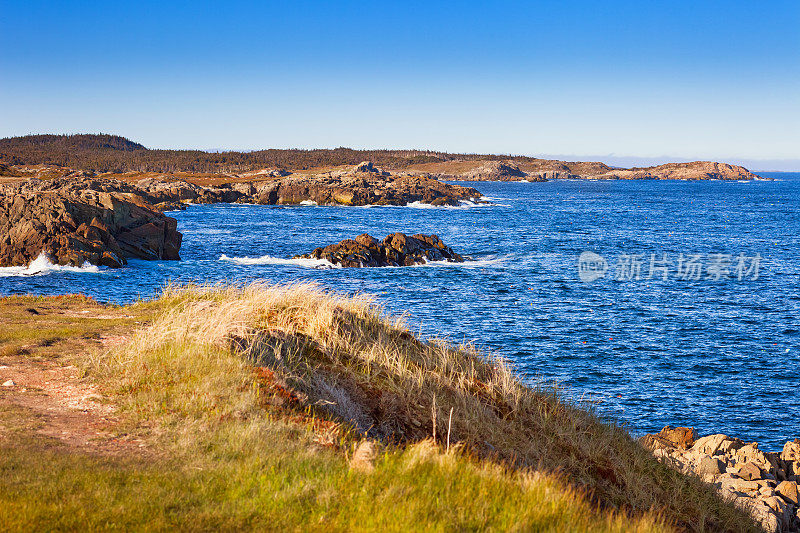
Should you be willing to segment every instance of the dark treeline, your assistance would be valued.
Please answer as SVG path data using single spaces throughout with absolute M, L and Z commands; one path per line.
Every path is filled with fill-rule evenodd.
M 208 152 L 197 150 L 172 150 L 150 149 L 122 137 L 104 134 L 81 134 L 77 135 L 33 135 L 0 139 L 0 160 L 10 164 L 48 164 L 98 172 L 174 172 L 233 173 L 272 167 L 286 168 L 292 170 L 303 170 L 313 167 L 357 164 L 368 159 L 378 165 L 394 168 L 402 168 L 415 164 L 453 160 L 496 159 L 509 159 L 509 156 L 493 155 L 463 154 L 413 150 L 356 150 L 347 148 L 303 150 L 299 149 L 270 149 L 246 152 Z M 534 161 L 536 158 L 514 157 L 518 161 Z

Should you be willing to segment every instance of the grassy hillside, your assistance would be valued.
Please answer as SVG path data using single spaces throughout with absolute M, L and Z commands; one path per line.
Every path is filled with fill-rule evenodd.
M 748 517 L 720 501 L 708 487 L 660 465 L 622 430 L 560 400 L 553 392 L 525 387 L 503 361 L 478 354 L 469 347 L 419 339 L 366 298 L 329 294 L 309 285 L 168 288 L 159 300 L 111 309 L 83 299 L 10 298 L 0 300 L 0 315 L 7 326 L 0 336 L 0 374 L 33 365 L 75 365 L 81 373 L 73 387 L 96 387 L 102 398 L 85 412 L 106 413 L 104 429 L 79 446 L 52 429 L 54 416 L 37 411 L 36 395 L 49 395 L 44 381 L 40 392 L 0 389 L 0 521 L 6 529 L 118 529 L 410 530 L 662 531 L 681 530 L 756 531 Z M 78 347 L 76 336 L 95 346 Z

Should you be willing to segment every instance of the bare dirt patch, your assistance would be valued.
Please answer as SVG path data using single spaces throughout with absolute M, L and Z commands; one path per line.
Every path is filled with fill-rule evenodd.
M 73 366 L 65 366 L 49 361 L 29 361 L 22 358 L 11 361 L 5 360 L 0 367 L 0 406 L 16 408 L 29 419 L 25 425 L 39 435 L 56 439 L 70 448 L 103 455 L 129 454 L 133 451 L 137 452 L 145 446 L 142 441 L 117 435 L 114 429 L 118 420 L 115 415 L 116 407 L 99 393 L 96 386 L 81 378 L 79 369 Z
M 116 407 L 110 399 L 102 395 L 96 385 L 83 376 L 81 369 L 72 364 L 99 350 L 108 350 L 125 342 L 144 316 L 134 316 L 120 308 L 105 306 L 85 297 L 77 295 L 58 297 L 19 296 L 0 298 L 0 320 L 4 324 L 0 336 L 0 412 L 13 413 L 13 423 L 0 417 L 0 442 L 19 429 L 43 444 L 58 443 L 73 451 L 106 456 L 145 452 L 146 448 L 142 440 L 119 434 Z

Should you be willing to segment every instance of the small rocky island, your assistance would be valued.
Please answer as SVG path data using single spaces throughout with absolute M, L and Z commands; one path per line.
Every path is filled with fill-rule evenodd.
M 362 234 L 353 239 L 349 239 L 321 248 L 317 248 L 310 253 L 296 256 L 294 258 L 317 259 L 322 259 L 339 266 L 346 267 L 367 267 L 410 266 L 422 264 L 432 261 L 463 262 L 463 257 L 444 244 L 437 235 L 426 235 L 420 234 L 409 236 L 403 233 L 395 233 L 389 235 L 380 241 L 367 234 Z

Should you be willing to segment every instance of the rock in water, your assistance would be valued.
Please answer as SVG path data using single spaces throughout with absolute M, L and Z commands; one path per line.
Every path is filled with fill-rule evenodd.
M 66 178 L 49 181 L 33 180 L 0 189 L 0 266 L 27 266 L 42 253 L 57 264 L 79 266 L 87 262 L 96 265 L 119 267 L 126 263 L 127 258 L 156 259 L 178 259 L 182 236 L 177 230 L 177 220 L 162 214 L 138 194 L 140 189 L 116 180 L 85 178 Z
M 437 235 L 427 235 L 419 234 L 411 236 L 401 233 L 395 233 L 387 236 L 382 242 L 367 234 L 360 235 L 354 239 L 345 239 L 339 243 L 316 249 L 309 254 L 298 255 L 294 258 L 321 259 L 326 260 L 333 264 L 345 267 L 363 267 L 408 266 L 427 263 L 433 261 L 463 262 L 464 258 L 445 245 Z

